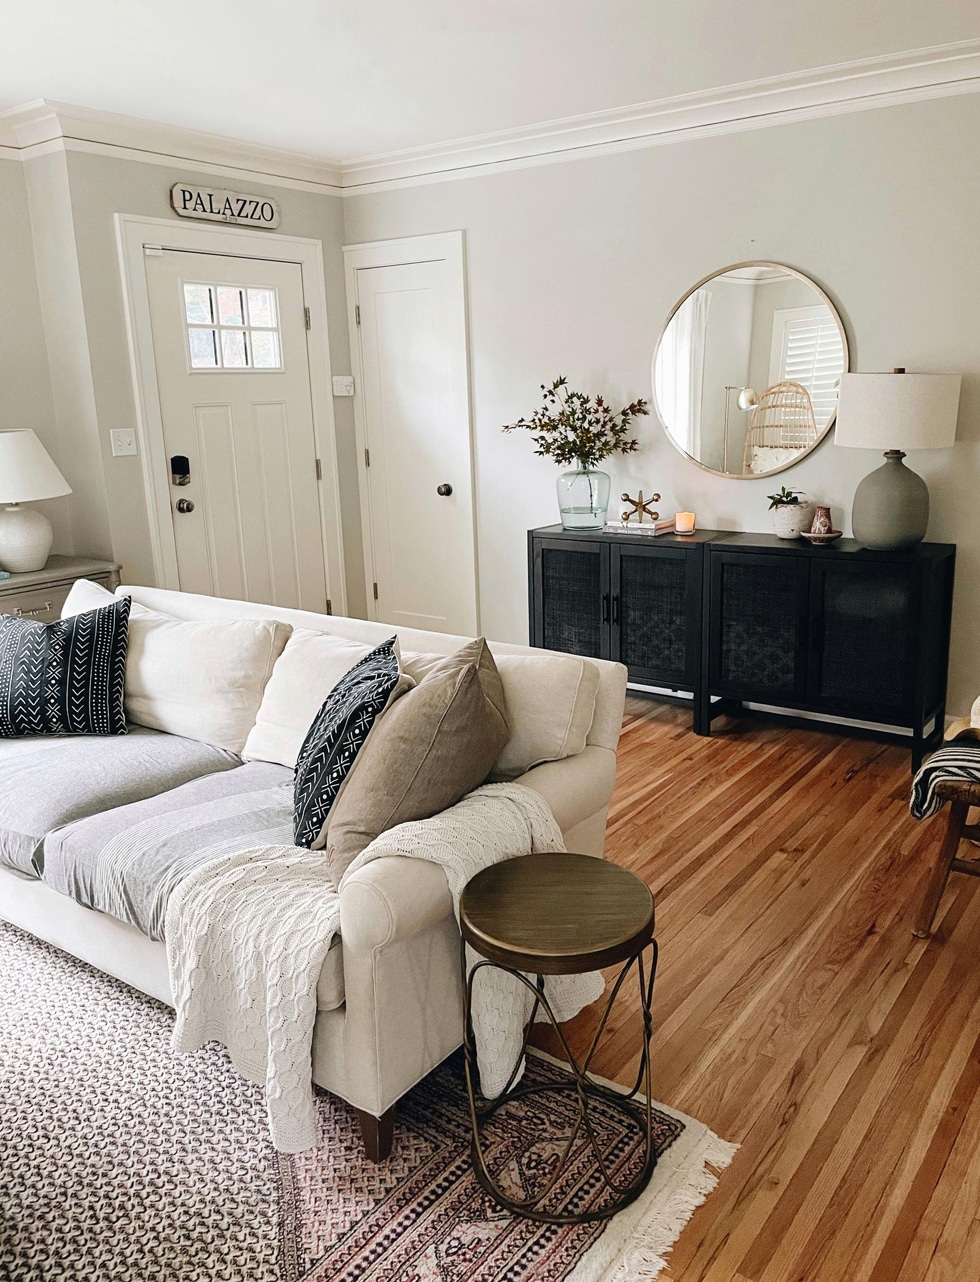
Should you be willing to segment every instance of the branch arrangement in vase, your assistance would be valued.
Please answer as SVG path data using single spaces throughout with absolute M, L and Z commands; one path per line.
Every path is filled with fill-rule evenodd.
M 578 463 L 583 470 L 591 469 L 614 453 L 628 454 L 638 450 L 639 442 L 629 437 L 629 425 L 633 418 L 648 414 L 648 403 L 640 398 L 615 413 L 601 396 L 592 396 L 569 389 L 567 377 L 561 375 L 551 386 L 541 385 L 545 405 L 502 429 L 507 432 L 525 428 L 532 434 L 536 454 L 552 458 L 559 465 Z

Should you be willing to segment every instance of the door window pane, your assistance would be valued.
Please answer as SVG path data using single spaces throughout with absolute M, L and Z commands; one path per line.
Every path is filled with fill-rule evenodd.
M 203 328 L 189 328 L 188 333 L 192 369 L 212 369 L 218 367 L 218 361 L 215 330 Z
M 250 341 L 253 365 L 257 369 L 276 369 L 281 367 L 281 363 L 279 351 L 279 338 L 277 332 L 272 330 L 266 331 L 257 330 L 250 333 Z
M 212 292 L 209 286 L 201 284 L 184 284 L 185 313 L 188 324 L 201 324 L 210 325 L 214 322 Z
M 278 326 L 278 297 L 275 288 L 243 287 L 201 282 L 188 282 L 183 285 L 184 310 L 191 370 L 222 370 L 230 372 L 274 371 L 283 369 L 281 335 Z
M 242 289 L 235 287 L 218 286 L 217 290 L 218 312 L 219 323 L 223 326 L 240 326 L 245 324 Z
M 221 339 L 222 363 L 225 368 L 244 368 L 247 364 L 246 356 L 245 335 L 242 330 L 221 330 Z
M 254 327 L 271 328 L 277 326 L 275 300 L 275 291 L 268 289 L 247 289 L 249 325 Z

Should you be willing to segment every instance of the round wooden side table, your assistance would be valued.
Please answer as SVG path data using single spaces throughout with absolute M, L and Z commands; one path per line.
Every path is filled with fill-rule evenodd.
M 608 1218 L 634 1201 L 648 1184 L 657 1161 L 652 1136 L 650 1045 L 652 1027 L 651 1002 L 658 951 L 654 935 L 654 898 L 648 887 L 630 872 L 592 856 L 557 851 L 514 858 L 484 869 L 467 884 L 460 899 L 461 959 L 465 995 L 464 1044 L 467 1089 L 472 1123 L 471 1155 L 479 1184 L 497 1203 L 512 1213 L 550 1224 L 572 1224 Z M 510 1197 L 489 1169 L 484 1141 L 487 1121 L 522 1096 L 555 1094 L 571 1094 L 577 1106 L 556 1167 L 548 1170 L 540 1185 L 521 1198 Z M 532 992 L 534 1001 L 518 1059 L 501 1095 L 479 1103 L 475 1089 L 476 1053 L 471 1016 L 474 978 L 489 966 L 513 975 Z M 545 977 L 582 973 L 621 964 L 590 1045 L 581 1065 L 572 1053 L 545 991 Z M 642 1041 L 639 1070 L 632 1091 L 616 1091 L 590 1074 L 590 1066 L 620 990 L 633 969 L 637 974 L 642 1018 Z M 513 1086 L 524 1059 L 534 1019 L 542 1010 L 557 1033 L 570 1070 L 567 1079 Z M 603 1189 L 598 1203 L 592 1196 L 586 1209 L 549 1206 L 549 1195 L 561 1188 L 562 1176 L 581 1144 L 589 1145 Z M 603 1152 L 589 1111 L 600 1103 L 642 1147 L 639 1167 L 622 1180 L 611 1170 L 608 1144 Z M 481 955 L 467 975 L 466 945 Z M 643 960 L 646 948 L 652 949 L 648 964 Z M 642 1085 L 645 1098 L 637 1100 Z

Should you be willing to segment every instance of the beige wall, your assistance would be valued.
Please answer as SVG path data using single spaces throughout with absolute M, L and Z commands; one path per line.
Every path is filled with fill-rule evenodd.
M 39 297 L 24 167 L 15 160 L 0 159 L 0 429 L 32 428 L 59 465 L 63 463 L 57 431 Z M 35 505 L 47 514 L 54 528 L 56 552 L 71 552 L 72 542 L 68 499 L 58 499 Z
M 980 95 L 974 94 L 349 199 L 345 203 L 347 242 L 464 228 L 467 240 L 483 625 L 488 635 L 518 641 L 526 638 L 526 529 L 556 520 L 553 466 L 532 454 L 530 441 L 499 427 L 536 406 L 539 384 L 565 372 L 573 383 L 623 401 L 650 394 L 650 363 L 659 327 L 672 304 L 696 279 L 725 264 L 755 258 L 786 262 L 813 276 L 837 302 L 846 321 L 855 369 L 960 371 L 965 375 L 956 449 L 918 454 L 909 460 L 930 484 L 933 503 L 928 538 L 958 543 L 950 709 L 963 712 L 980 688 L 980 153 Z M 693 508 L 701 525 L 761 531 L 769 528 L 766 496 L 772 481 L 727 481 L 704 473 L 677 454 L 652 417 L 641 424 L 642 452 L 613 464 L 614 490 L 660 490 L 662 512 Z M 879 462 L 873 452 L 839 448 L 831 440 L 778 479 L 828 503 L 847 530 L 854 487 Z

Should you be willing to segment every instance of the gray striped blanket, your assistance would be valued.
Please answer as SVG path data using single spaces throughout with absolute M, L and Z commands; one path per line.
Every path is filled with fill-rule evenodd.
M 925 762 L 917 773 L 913 781 L 910 803 L 910 812 L 913 818 L 922 819 L 930 817 L 939 812 L 945 800 L 936 795 L 935 788 L 940 781 L 952 781 L 980 784 L 980 743 L 971 740 L 954 742 L 940 749 Z

